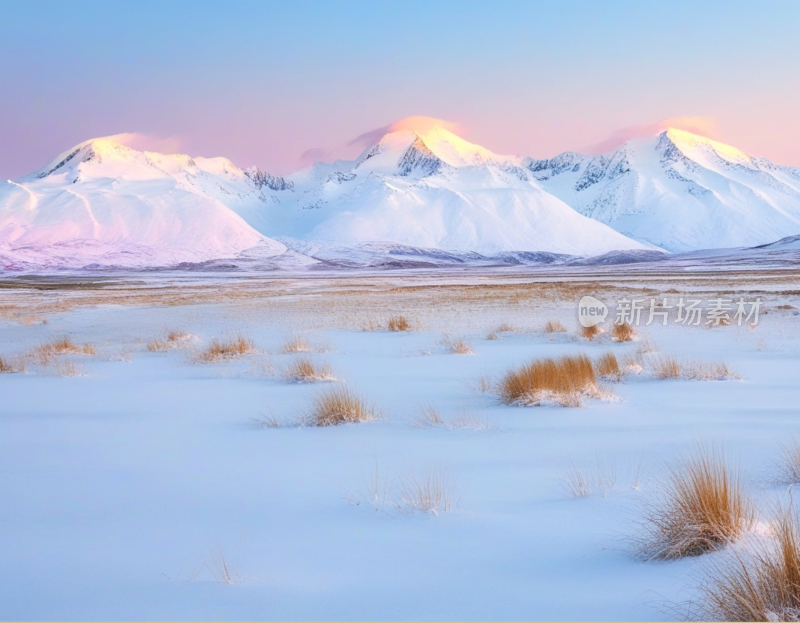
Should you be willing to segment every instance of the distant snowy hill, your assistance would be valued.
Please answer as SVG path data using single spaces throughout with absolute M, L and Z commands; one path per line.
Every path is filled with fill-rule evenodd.
M 66 152 L 38 171 L 17 181 L 0 184 L 0 254 L 27 264 L 79 267 L 88 264 L 110 264 L 122 266 L 164 265 L 228 257 L 254 247 L 260 247 L 263 254 L 278 255 L 286 250 L 283 245 L 258 233 L 225 204 L 234 200 L 269 201 L 260 191 L 259 184 L 280 187 L 273 179 L 261 179 L 253 172 L 243 172 L 225 158 L 207 159 L 139 152 L 108 139 L 96 139 L 81 144 Z
M 656 136 L 634 139 L 613 152 L 591 157 L 569 152 L 548 160 L 525 160 L 523 164 L 545 189 L 585 215 L 607 224 L 629 237 L 673 251 L 750 246 L 772 242 L 780 238 L 800 233 L 800 169 L 776 165 L 765 159 L 748 156 L 736 148 L 680 130 L 671 129 Z
M 293 188 L 268 193 L 277 204 L 265 210 L 259 205 L 233 207 L 250 223 L 266 235 L 349 245 L 368 243 L 393 243 L 411 247 L 491 254 L 519 251 L 582 255 L 597 255 L 616 250 L 643 249 L 647 247 L 592 219 L 584 217 L 562 201 L 545 191 L 517 157 L 501 156 L 466 141 L 440 126 L 421 130 L 407 129 L 388 133 L 354 160 L 316 165 L 287 177 Z

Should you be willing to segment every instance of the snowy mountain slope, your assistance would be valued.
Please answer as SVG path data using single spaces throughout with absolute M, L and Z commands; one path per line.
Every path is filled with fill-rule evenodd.
M 266 209 L 253 205 L 233 207 L 250 223 L 266 235 L 353 245 L 380 242 L 432 249 L 490 254 L 514 251 L 545 252 L 578 255 L 596 255 L 615 250 L 640 249 L 647 247 L 579 214 L 563 202 L 545 191 L 515 156 L 499 156 L 438 126 L 421 131 L 407 129 L 388 133 L 353 161 L 341 161 L 328 165 L 316 165 L 287 177 L 293 188 L 269 193 L 277 204 Z
M 8 253 L 46 264 L 112 263 L 122 265 L 159 265 L 231 256 L 257 246 L 275 255 L 286 251 L 284 246 L 258 233 L 225 204 L 268 200 L 259 189 L 257 171 L 244 172 L 224 158 L 207 159 L 139 152 L 108 139 L 96 139 L 85 142 L 66 152 L 38 171 L 16 182 L 8 181 L 0 186 L 0 240 Z
M 749 246 L 766 243 L 800 232 L 800 169 L 778 166 L 765 159 L 751 157 L 733 147 L 683 131 L 670 129 L 654 137 L 636 138 L 614 151 L 593 157 L 568 152 L 549 160 L 525 160 L 523 164 L 547 191 L 558 197 L 585 215 L 607 224 L 627 236 L 673 251 Z

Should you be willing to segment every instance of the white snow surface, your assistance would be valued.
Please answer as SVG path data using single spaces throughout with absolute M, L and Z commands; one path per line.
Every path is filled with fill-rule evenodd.
M 781 238 L 800 234 L 800 169 L 776 165 L 764 158 L 752 157 L 731 146 L 681 130 L 669 129 L 656 136 L 633 139 L 615 151 L 593 157 L 568 152 L 549 160 L 526 160 L 525 164 L 548 192 L 560 198 L 583 214 L 608 224 L 627 236 L 675 252 L 705 249 L 750 246 L 770 243 Z
M 417 333 L 368 332 L 335 327 L 337 315 L 324 293 L 336 282 L 320 282 L 292 315 L 270 306 L 310 287 L 281 280 L 281 296 L 258 301 L 174 306 L 91 306 L 48 315 L 48 324 L 0 320 L 0 355 L 10 358 L 57 336 L 97 345 L 98 355 L 72 357 L 86 376 L 60 377 L 32 365 L 24 374 L 0 374 L 0 612 L 8 620 L 643 620 L 682 619 L 708 564 L 728 559 L 729 550 L 673 562 L 642 562 L 630 550 L 644 508 L 658 499 L 670 466 L 701 442 L 719 444 L 744 471 L 743 486 L 767 512 L 779 500 L 787 504 L 792 490 L 773 484 L 779 441 L 797 430 L 797 405 L 800 400 L 800 337 L 796 314 L 774 310 L 778 302 L 800 306 L 799 297 L 772 297 L 762 281 L 755 282 L 773 311 L 753 330 L 734 326 L 712 330 L 657 324 L 642 330 L 657 351 L 689 360 L 724 361 L 744 378 L 727 381 L 663 381 L 635 374 L 613 388 L 619 402 L 590 401 L 579 409 L 509 407 L 475 389 L 479 374 L 495 378 L 533 358 L 585 353 L 594 358 L 611 350 L 621 357 L 638 349 L 639 343 L 585 342 L 569 334 L 547 335 L 538 330 L 548 318 L 576 326 L 573 303 L 545 303 L 547 308 L 419 307 L 427 326 Z M 297 357 L 279 352 L 288 335 L 302 329 L 304 338 L 330 352 L 309 354 L 316 362 L 328 361 L 341 385 L 369 398 L 384 412 L 380 421 L 318 429 L 291 426 L 324 386 L 287 383 L 279 373 Z M 411 515 L 369 503 L 376 466 L 381 484 L 435 467 L 456 487 L 457 506 L 450 512 Z M 187 351 L 240 332 L 252 338 L 265 354 L 209 365 L 191 364 Z M 488 421 L 490 429 L 415 428 L 411 421 L 426 404 L 435 407 L 448 422 L 463 414 Z M 603 468 L 609 481 L 575 500 L 562 487 L 571 464 L 595 478 Z M 148 353 L 142 341 L 162 336 L 167 328 L 185 329 L 196 337 L 169 353 Z M 471 341 L 475 355 L 452 355 L 438 344 L 444 329 Z M 221 549 L 238 583 L 218 585 L 208 570 Z M 505 320 L 523 329 L 487 341 L 486 332 Z M 271 413 L 285 425 L 274 429 L 256 427 L 250 420 Z M 261 360 L 276 367 L 275 377 L 257 373 Z M 16 302 L 8 289 L 1 303 Z

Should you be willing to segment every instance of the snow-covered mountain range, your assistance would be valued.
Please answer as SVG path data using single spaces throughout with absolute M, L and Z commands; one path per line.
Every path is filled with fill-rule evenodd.
M 759 245 L 800 233 L 800 169 L 775 165 L 766 159 L 748 156 L 736 148 L 680 130 L 670 129 L 655 136 L 633 139 L 615 151 L 593 157 L 568 152 L 549 160 L 526 160 L 524 164 L 548 192 L 558 197 L 583 214 L 607 224 L 625 235 L 670 251 L 684 251 Z
M 388 132 L 354 159 L 316 164 L 281 178 L 253 168 L 241 169 L 225 158 L 196 158 L 137 151 L 107 138 L 80 143 L 31 175 L 0 185 L 0 266 L 166 266 L 241 256 L 265 258 L 312 256 L 321 259 L 374 256 L 378 252 L 443 257 L 512 257 L 544 262 L 556 257 L 632 254 L 760 245 L 800 233 L 800 169 L 778 166 L 712 140 L 677 130 L 633 140 L 613 152 L 592 157 L 569 152 L 545 161 L 497 154 L 468 142 L 443 127 L 428 123 L 419 128 L 407 127 Z

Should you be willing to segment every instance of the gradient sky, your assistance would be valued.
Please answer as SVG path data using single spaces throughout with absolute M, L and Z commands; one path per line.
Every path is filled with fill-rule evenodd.
M 225 155 L 241 166 L 254 164 L 277 174 L 297 168 L 304 152 L 327 153 L 360 135 L 410 115 L 426 115 L 455 122 L 464 137 L 499 153 L 548 157 L 569 149 L 586 151 L 656 127 L 665 118 L 683 118 L 723 141 L 783 164 L 800 165 L 800 2 L 516 2 L 259 2 L 19 2 L 3 2 L 0 23 L 0 179 L 13 179 L 40 167 L 67 148 L 88 138 L 128 132 L 141 134 L 138 146 L 205 156 Z

